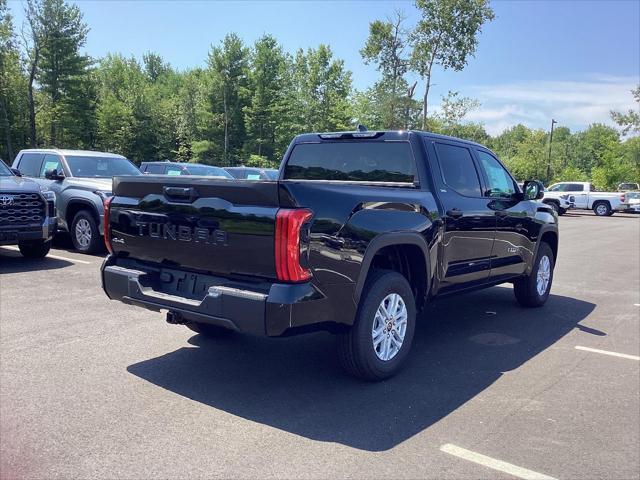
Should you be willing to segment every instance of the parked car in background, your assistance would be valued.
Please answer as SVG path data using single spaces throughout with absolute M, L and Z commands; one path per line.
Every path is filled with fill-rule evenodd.
M 94 253 L 103 248 L 102 238 L 103 230 L 103 200 L 112 194 L 112 176 L 131 176 L 142 175 L 137 167 L 123 156 L 111 153 L 73 150 L 45 149 L 27 149 L 19 152 L 12 166 L 19 170 L 23 176 L 33 179 L 44 188 L 53 191 L 56 197 L 58 216 L 58 229 L 69 232 L 75 249 L 84 253 Z
M 635 191 L 639 191 L 640 189 L 640 184 L 636 183 L 620 183 L 617 188 L 617 191 L 620 192 Z
M 277 180 L 279 171 L 276 169 L 271 169 L 239 166 L 241 167 L 225 167 L 225 170 L 231 174 L 235 179 L 254 180 Z
M 232 179 L 235 178 L 223 168 L 209 165 L 193 163 L 162 161 L 156 162 L 142 162 L 140 168 L 141 172 L 147 174 L 176 175 L 174 176 L 185 175 L 198 175 Z
M 587 209 L 592 210 L 598 216 L 608 216 L 613 214 L 620 204 L 620 194 L 616 192 L 598 192 L 592 184 L 588 182 L 561 182 L 551 185 L 546 189 L 544 197 L 549 200 L 552 199 L 559 199 L 569 194 L 569 200 L 573 196 L 575 209 Z
M 640 213 L 640 191 L 631 191 L 620 194 L 621 203 L 616 209 L 617 211 L 631 213 Z
M 574 207 L 574 197 L 569 194 L 547 196 L 545 191 L 545 196 L 543 197 L 542 202 L 548 205 L 559 215 L 563 215 L 570 209 Z M 518 186 L 522 189 L 524 188 L 524 182 L 518 182 Z
M 549 297 L 558 247 L 558 221 L 552 209 L 538 201 L 542 196 L 542 184 L 533 180 L 520 189 L 508 171 L 492 152 L 481 145 L 459 139 L 416 131 L 356 132 L 298 135 L 289 147 L 278 181 L 193 181 L 188 177 L 114 178 L 114 195 L 106 200 L 106 243 L 110 253 L 102 267 L 103 289 L 111 299 L 156 311 L 167 311 L 167 322 L 184 325 L 204 336 L 219 336 L 230 330 L 275 337 L 323 329 L 338 334 L 338 358 L 348 373 L 369 380 L 380 380 L 394 375 L 409 355 L 418 314 L 432 298 L 512 282 L 516 299 L 524 307 L 541 307 Z
M 57 225 L 55 199 L 55 194 L 43 188 L 36 182 L 17 175 L 0 159 L 0 245 L 17 245 L 22 255 L 31 258 L 42 258 L 48 254 Z

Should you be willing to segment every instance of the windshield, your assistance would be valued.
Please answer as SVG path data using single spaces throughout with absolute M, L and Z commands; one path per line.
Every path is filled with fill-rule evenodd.
M 212 176 L 218 176 L 226 178 L 232 179 L 235 178 L 225 170 L 219 167 L 210 166 L 202 165 L 187 165 L 186 167 L 191 175 Z
M 0 161 L 0 176 L 13 176 L 13 174 L 11 171 L 1 159 Z
M 78 156 L 65 156 L 73 177 L 98 178 L 110 178 L 114 176 L 118 176 L 141 175 L 141 173 L 131 162 L 124 158 L 118 157 L 79 156 Z

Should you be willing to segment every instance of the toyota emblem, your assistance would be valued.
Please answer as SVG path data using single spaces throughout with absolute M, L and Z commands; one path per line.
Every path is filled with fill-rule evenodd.
M 8 206 L 13 204 L 14 200 L 14 196 L 4 194 L 6 195 L 0 195 L 0 205 L 4 206 Z

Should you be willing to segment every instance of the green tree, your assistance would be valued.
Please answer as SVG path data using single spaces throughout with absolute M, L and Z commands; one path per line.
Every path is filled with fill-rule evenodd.
M 422 129 L 426 128 L 428 109 L 428 97 L 432 81 L 432 70 L 434 65 L 438 65 L 443 69 L 452 69 L 457 72 L 465 68 L 469 57 L 474 57 L 478 42 L 478 36 L 484 23 L 493 19 L 494 14 L 487 0 L 416 0 L 415 4 L 420 12 L 420 19 L 410 37 L 413 48 L 411 59 L 412 63 L 412 69 L 420 75 L 425 83 L 425 89 L 423 100 Z
M 612 110 L 610 113 L 612 120 L 622 128 L 622 134 L 626 136 L 629 132 L 636 133 L 640 133 L 640 85 L 635 89 L 631 91 L 635 102 L 639 104 L 639 106 L 635 109 L 629 109 L 626 113 L 618 112 Z
M 87 143 L 93 133 L 86 130 L 86 126 L 74 122 L 74 113 L 92 111 L 92 101 L 85 96 L 93 91 L 87 83 L 90 79 L 89 73 L 90 59 L 79 51 L 84 46 L 88 30 L 79 8 L 75 5 L 70 5 L 61 0 L 43 0 L 40 16 L 42 39 L 37 77 L 47 107 L 49 132 L 48 143 L 54 145 L 72 142 Z
M 405 16 L 400 11 L 396 11 L 393 18 L 386 21 L 376 20 L 370 23 L 368 37 L 364 47 L 360 52 L 365 64 L 375 63 L 382 76 L 381 80 L 376 83 L 368 93 L 376 98 L 377 115 L 381 126 L 376 128 L 394 129 L 407 128 L 409 122 L 407 106 L 413 92 L 409 95 L 410 89 L 404 77 L 408 70 L 409 64 L 409 59 L 406 51 L 408 47 L 408 32 L 404 26 Z
M 247 95 L 248 51 L 239 37 L 232 33 L 225 36 L 220 46 L 211 48 L 208 63 L 212 79 L 211 104 L 214 115 L 219 116 L 221 120 L 223 143 L 223 160 L 225 164 L 229 164 L 232 158 L 237 158 L 244 142 L 245 128 L 243 113 Z
M 244 109 L 246 133 L 245 149 L 248 155 L 254 154 L 272 160 L 281 153 L 278 148 L 276 130 L 283 111 L 284 93 L 282 89 L 286 66 L 285 57 L 275 38 L 266 34 L 255 43 L 251 57 L 251 63 L 249 77 L 250 100 Z

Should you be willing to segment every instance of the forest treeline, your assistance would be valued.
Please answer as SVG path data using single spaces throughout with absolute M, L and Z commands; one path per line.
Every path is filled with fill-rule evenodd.
M 360 51 L 364 63 L 375 65 L 380 74 L 377 82 L 362 92 L 353 88 L 352 75 L 326 44 L 288 54 L 273 35 L 265 35 L 250 45 L 234 33 L 228 33 L 220 43 L 211 46 L 205 66 L 181 71 L 174 68 L 157 53 L 149 52 L 139 59 L 113 53 L 98 59 L 88 57 L 83 50 L 90 31 L 78 6 L 59 0 L 29 0 L 24 3 L 25 17 L 23 25 L 15 25 L 5 0 L 0 0 L 0 157 L 9 163 L 20 149 L 32 147 L 95 149 L 120 153 L 135 162 L 168 159 L 222 165 L 277 166 L 292 137 L 302 132 L 348 130 L 360 123 L 371 129 L 423 129 L 481 142 L 496 151 L 518 179 L 546 179 L 549 154 L 549 132 L 517 124 L 497 136 L 489 136 L 482 124 L 464 121 L 468 112 L 479 107 L 478 102 L 452 91 L 441 99 L 437 111 L 428 111 L 430 87 L 435 68 L 461 70 L 475 53 L 481 26 L 494 18 L 488 0 L 416 0 L 419 22 L 408 28 L 405 16 L 399 12 L 371 23 L 367 40 Z M 550 151 L 552 180 L 591 180 L 600 188 L 613 188 L 620 181 L 640 181 L 640 120 L 637 110 L 611 113 L 617 128 L 596 123 L 576 133 L 563 126 L 555 128 Z M 413 78 L 420 78 L 423 91 L 417 91 Z M 640 103 L 640 87 L 632 93 Z

